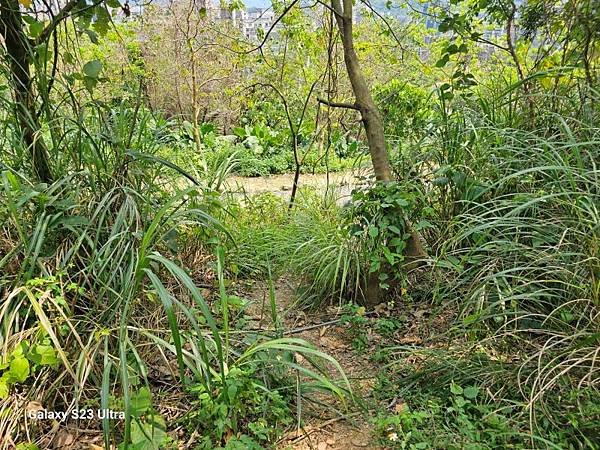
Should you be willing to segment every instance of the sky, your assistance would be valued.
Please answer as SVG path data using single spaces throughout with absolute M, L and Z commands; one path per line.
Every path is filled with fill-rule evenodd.
M 270 0 L 244 0 L 244 3 L 246 7 L 263 7 L 270 6 L 271 3 Z

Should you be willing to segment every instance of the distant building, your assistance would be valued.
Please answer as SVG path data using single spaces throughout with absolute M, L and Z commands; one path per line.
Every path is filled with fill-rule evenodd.
M 271 27 L 276 20 L 275 13 L 272 7 L 251 7 L 240 10 L 231 10 L 223 5 L 219 0 L 204 0 L 203 7 L 206 11 L 207 18 L 212 21 L 230 21 L 234 27 L 240 30 L 241 34 L 248 40 L 253 41 L 258 41 Z
M 250 41 L 258 41 L 264 36 L 273 25 L 276 19 L 273 8 L 262 8 L 255 7 L 244 10 L 238 10 L 231 12 L 233 25 L 240 29 L 243 36 Z

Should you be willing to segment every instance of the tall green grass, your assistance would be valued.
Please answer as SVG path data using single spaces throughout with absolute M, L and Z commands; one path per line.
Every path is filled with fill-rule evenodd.
M 224 222 L 230 224 L 232 240 L 229 246 L 230 269 L 239 277 L 264 279 L 271 270 L 274 277 L 290 277 L 297 286 L 298 300 L 305 306 L 316 307 L 328 301 L 345 302 L 360 296 L 363 288 L 367 254 L 360 240 L 354 238 L 348 233 L 349 218 L 343 207 L 337 204 L 337 189 L 332 189 L 325 196 L 311 188 L 301 188 L 294 208 L 289 212 L 286 200 L 272 193 L 268 193 L 240 198 L 232 197 L 225 203 L 228 214 L 222 218 Z
M 225 287 L 224 268 L 228 263 L 222 252 L 210 255 L 215 242 L 197 241 L 195 251 L 207 252 L 207 258 L 218 261 L 219 307 L 203 295 L 190 269 L 185 267 L 179 245 L 188 235 L 206 239 L 217 236 L 225 243 L 232 237 L 215 216 L 221 210 L 217 190 L 235 162 L 231 157 L 197 178 L 156 155 L 160 145 L 153 138 L 150 122 L 154 119 L 143 110 L 92 104 L 82 108 L 79 118 L 57 115 L 56 129 L 66 152 L 53 155 L 58 180 L 49 185 L 30 182 L 18 159 L 6 158 L 0 177 L 0 297 L 3 301 L 0 310 L 0 343 L 4 361 L 23 340 L 51 346 L 59 358 L 53 367 L 37 367 L 37 377 L 10 384 L 9 396 L 1 402 L 0 435 L 11 437 L 2 443 L 27 441 L 21 421 L 24 416 L 10 412 L 26 407 L 14 394 L 17 389 L 39 400 L 48 409 L 71 411 L 96 400 L 105 409 L 119 398 L 127 415 L 124 424 L 109 423 L 107 418 L 102 424 L 105 445 L 124 443 L 126 449 L 142 425 L 135 406 L 140 384 L 151 385 L 147 372 L 157 354 L 168 362 L 173 357 L 178 368 L 176 384 L 183 392 L 197 384 L 213 396 L 216 403 L 232 409 L 229 374 L 252 365 L 253 381 L 262 389 L 297 391 L 296 373 L 302 378 L 302 396 L 316 390 L 325 390 L 346 402 L 349 387 L 339 363 L 300 338 L 272 338 L 253 332 L 232 332 L 229 297 Z M 295 364 L 293 354 L 304 354 L 306 364 Z M 332 377 L 325 365 L 337 371 L 341 382 Z M 241 416 L 233 427 L 244 425 Z M 58 374 L 51 383 L 47 382 L 54 372 Z M 34 441 L 42 436 L 33 431 Z
M 416 368 L 404 367 L 405 393 L 417 388 L 433 394 L 443 392 L 453 382 L 463 385 L 476 384 L 488 393 L 488 400 L 509 409 L 524 434 L 530 436 L 530 446 L 543 448 L 545 444 L 534 436 L 574 448 L 598 448 L 599 437 L 592 424 L 600 420 L 600 411 L 592 405 L 600 399 L 600 374 L 597 363 L 599 339 L 600 208 L 600 130 L 595 119 L 590 122 L 546 112 L 547 125 L 536 130 L 525 130 L 487 121 L 485 115 L 465 105 L 440 125 L 446 130 L 433 136 L 428 148 L 435 150 L 422 154 L 419 165 L 433 169 L 420 181 L 428 185 L 431 209 L 439 211 L 431 240 L 434 251 L 430 265 L 436 284 L 424 288 L 439 310 L 449 308 L 459 312 L 447 336 L 454 344 L 451 350 L 397 348 L 395 365 L 401 365 L 404 358 L 417 354 L 423 362 Z M 457 149 L 451 154 L 436 149 Z

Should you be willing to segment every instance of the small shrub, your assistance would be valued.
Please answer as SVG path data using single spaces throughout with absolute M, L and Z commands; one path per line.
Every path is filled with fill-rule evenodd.
M 232 448 L 261 448 L 293 422 L 292 412 L 289 406 L 291 402 L 290 391 L 285 396 L 279 391 L 264 385 L 262 377 L 251 367 L 243 368 L 233 367 L 227 375 L 224 386 L 221 379 L 216 379 L 212 391 L 208 392 L 202 384 L 191 388 L 191 394 L 197 399 L 192 402 L 193 410 L 186 416 L 185 420 L 191 428 L 200 430 L 202 437 L 199 449 Z

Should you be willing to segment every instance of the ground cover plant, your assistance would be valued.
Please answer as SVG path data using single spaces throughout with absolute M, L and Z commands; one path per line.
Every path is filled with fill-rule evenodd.
M 115 0 L 51 2 L 0 0 L 0 449 L 279 449 L 390 448 L 395 449 L 600 448 L 600 91 L 599 87 L 600 11 L 592 0 L 456 1 L 437 3 L 347 1 L 261 3 L 258 7 L 177 0 L 139 5 Z

